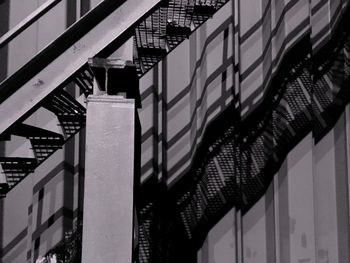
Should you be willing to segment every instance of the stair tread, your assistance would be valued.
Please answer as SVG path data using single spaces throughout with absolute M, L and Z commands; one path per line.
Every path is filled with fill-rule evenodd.
M 28 138 L 38 139 L 57 140 L 62 141 L 64 136 L 60 134 L 52 131 L 41 128 L 38 127 L 25 124 L 22 123 L 17 126 L 12 133 L 14 135 L 20 136 Z

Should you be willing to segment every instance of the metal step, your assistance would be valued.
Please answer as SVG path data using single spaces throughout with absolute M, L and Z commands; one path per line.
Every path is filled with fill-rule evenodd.
M 93 74 L 90 68 L 89 68 L 87 64 L 77 75 L 74 81 L 76 85 L 80 88 L 81 92 L 87 97 L 90 94 L 92 94 L 93 88 Z
M 10 141 L 12 135 L 26 138 L 30 141 L 35 158 L 7 157 L 0 157 L 0 162 L 2 169 L 2 173 L 3 177 L 0 176 L 0 197 L 4 197 L 8 191 L 9 191 L 28 174 L 34 171 L 37 166 L 44 161 L 57 150 L 61 148 L 65 143 L 68 140 L 85 126 L 86 110 L 84 107 L 63 89 L 59 89 L 46 98 L 41 106 L 46 109 L 54 113 L 57 117 L 59 124 L 62 128 L 63 135 L 58 133 L 23 123 L 18 123 L 14 125 L 3 134 L 2 140 L 6 139 Z
M 52 112 L 56 115 L 64 132 L 66 139 L 68 139 L 79 131 L 85 126 L 86 110 L 85 108 L 63 89 L 56 92 L 45 100 L 43 107 Z
M 38 161 L 34 158 L 30 158 L 10 157 L 0 157 L 0 163 L 2 168 L 2 172 L 3 172 L 6 178 L 6 182 L 7 186 L 6 186 L 2 183 L 0 190 L 0 194 L 3 195 L 12 188 L 23 179 L 30 173 L 34 171 L 34 170 L 38 165 Z
M 16 127 L 12 133 L 14 135 L 21 136 L 29 139 L 33 148 L 34 154 L 39 164 L 45 160 L 54 152 L 58 149 L 62 148 L 64 142 L 64 137 L 60 134 L 50 131 L 36 127 L 24 124 L 21 124 Z
M 228 1 L 226 0 L 201 1 L 187 0 L 169 0 L 166 5 L 164 5 L 148 17 L 136 27 L 134 36 L 137 53 L 134 56 L 134 63 L 137 65 L 141 72 L 137 73 L 141 76 L 149 70 L 162 59 L 178 45 L 183 41 L 187 39 L 194 30 L 207 20 L 212 17 L 214 13 Z

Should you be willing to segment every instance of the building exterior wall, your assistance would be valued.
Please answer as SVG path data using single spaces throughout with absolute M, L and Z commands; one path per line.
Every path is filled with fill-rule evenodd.
M 141 181 L 145 182 L 153 177 L 166 182 L 170 188 L 188 172 L 208 124 L 223 112 L 232 102 L 240 104 L 243 119 L 249 114 L 263 98 L 271 77 L 278 70 L 285 52 L 311 30 L 315 49 L 324 42 L 334 26 L 334 20 L 329 25 L 330 17 L 321 15 L 330 11 L 335 16 L 344 2 L 328 2 L 317 10 L 319 0 L 311 1 L 311 6 L 315 8 L 312 29 L 308 23 L 310 7 L 309 1 L 251 1 L 235 0 L 228 3 L 140 80 L 140 86 L 143 108 L 139 111 L 142 128 Z M 349 107 L 342 116 L 333 130 L 315 145 L 311 134 L 302 140 L 289 154 L 266 193 L 251 210 L 242 216 L 233 209 L 213 227 L 198 254 L 198 262 L 328 262 L 349 262 L 349 196 L 348 192 L 349 178 L 350 134 Z M 84 130 L 41 165 L 36 171 L 16 186 L 0 204 L 2 211 L 1 257 L 3 262 L 31 262 L 57 244 L 79 219 L 81 211 L 84 168 Z M 47 15 L 28 29 L 8 46 L 0 56 L 7 56 L 8 63 L 1 70 L 9 75 L 19 68 L 57 36 L 89 7 L 96 5 L 99 1 L 78 1 L 74 4 L 67 0 L 59 4 L 53 13 Z M 43 2 L 38 0 L 24 1 L 11 0 L 5 8 L 9 8 L 8 29 L 13 26 Z M 2 152 L 11 155 L 31 156 L 30 145 L 19 138 L 10 144 L 1 145 Z M 41 112 L 27 120 L 28 124 L 44 127 L 59 132 L 56 119 L 47 112 Z M 321 38 L 319 32 L 325 33 Z
M 315 144 L 310 134 L 301 141 L 288 155 L 265 194 L 249 211 L 240 218 L 242 224 L 243 234 L 241 235 L 236 223 L 235 209 L 233 209 L 211 229 L 198 255 L 198 262 L 222 263 L 227 262 L 246 262 L 250 263 L 261 262 L 273 263 L 312 262 L 349 262 L 350 258 L 349 251 L 349 235 L 350 231 L 349 210 L 350 199 L 349 192 L 350 175 L 349 170 L 349 128 L 350 122 L 349 105 L 341 116 L 334 127 L 322 140 Z M 243 261 L 236 258 L 237 242 L 242 244 Z
M 203 134 L 206 125 L 226 108 L 232 97 L 233 78 L 232 53 L 232 6 L 223 9 L 199 29 L 140 80 L 140 90 L 142 94 L 143 106 L 139 113 L 143 131 L 142 156 L 142 182 L 154 175 L 169 177 L 170 182 L 179 175 L 183 175 L 190 166 L 189 157 L 193 156 Z M 81 194 L 83 170 L 83 134 L 78 134 L 41 165 L 2 200 L 4 215 L 2 227 L 4 231 L 2 261 L 7 262 L 32 262 L 40 255 L 44 254 L 61 240 L 65 232 L 71 230 L 78 217 L 81 206 Z M 12 74 L 27 62 L 47 44 L 61 33 L 73 18 L 67 18 L 68 2 L 64 1 L 55 7 L 54 12 L 44 16 L 39 23 L 35 23 L 10 44 L 8 48 L 8 75 Z M 51 113 L 42 110 L 29 118 L 25 123 L 61 133 L 55 118 Z M 30 7 L 24 8 L 17 1 L 10 2 L 10 28 L 17 23 L 43 2 L 34 1 L 25 3 Z M 34 157 L 29 145 L 24 139 L 18 138 L 5 144 L 4 152 L 9 156 Z M 159 151 L 158 166 L 148 165 L 153 162 L 153 154 Z M 165 115 L 159 110 L 164 107 L 170 108 Z M 90 8 L 100 1 L 90 1 Z M 170 170 L 169 174 L 162 168 L 163 164 Z M 13 225 L 13 218 L 21 218 Z M 157 129 L 158 136 L 150 131 Z M 169 144 L 168 149 L 161 146 L 165 144 Z M 23 47 L 26 39 L 28 48 Z M 164 150 L 167 156 L 161 155 Z M 165 138 L 160 140 L 163 133 Z M 78 11 L 78 4 L 74 8 Z M 70 11 L 71 17 L 75 15 Z
M 140 89 L 143 108 L 139 111 L 142 129 L 142 153 L 141 170 L 142 182 L 154 175 L 167 181 L 170 187 L 188 171 L 198 147 L 201 143 L 206 127 L 211 121 L 227 108 L 233 98 L 234 78 L 233 53 L 233 28 L 232 3 L 230 2 L 205 23 L 186 40 L 175 49 L 153 69 L 140 79 Z
M 82 205 L 80 198 L 81 192 L 81 186 L 84 169 L 84 150 L 79 152 L 79 148 L 84 147 L 84 130 L 69 141 L 62 149 L 57 151 L 47 160 L 36 169 L 35 173 L 30 174 L 1 200 L 1 262 L 35 262 L 35 259 L 44 254 L 62 240 L 64 233 L 72 229 L 77 222 Z M 58 36 L 80 16 L 80 6 L 96 5 L 87 0 L 77 1 L 67 1 L 61 2 L 7 45 L 0 50 L 7 55 L 7 63 L 1 65 L 2 74 L 0 81 L 15 72 Z M 46 1 L 42 0 L 18 1 L 6 0 L 1 4 L 1 11 L 6 12 L 5 8 L 8 8 L 8 27 L 6 31 L 12 28 L 38 7 Z M 6 156 L 33 157 L 30 143 L 21 137 L 13 136 L 11 142 L 1 142 L 1 154 Z M 58 120 L 51 112 L 41 109 L 32 115 L 25 123 L 53 131 L 62 134 L 62 130 L 58 124 Z
M 34 262 L 37 257 L 44 254 L 62 240 L 64 233 L 71 230 L 76 223 L 81 213 L 82 204 L 79 204 L 81 197 L 81 180 L 84 170 L 84 163 L 83 158 L 79 153 L 78 149 L 85 146 L 79 144 L 79 137 L 83 137 L 83 131 L 66 144 L 63 149 L 56 152 L 40 166 L 36 169 L 35 173 L 29 175 L 1 200 L 3 217 L 2 222 L 2 262 Z

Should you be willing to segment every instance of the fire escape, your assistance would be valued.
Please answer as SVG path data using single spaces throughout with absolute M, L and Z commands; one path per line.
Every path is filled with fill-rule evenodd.
M 11 140 L 11 136 L 20 136 L 30 140 L 35 158 L 7 157 L 0 157 L 0 161 L 3 171 L 0 192 L 3 196 L 44 161 L 67 141 L 85 126 L 85 107 L 68 93 L 64 88 L 73 83 L 78 87 L 85 96 L 92 94 L 93 74 L 87 63 L 87 57 L 93 57 L 97 52 L 99 57 L 106 57 L 110 49 L 116 42 L 120 43 L 134 36 L 134 63 L 136 67 L 138 76 L 141 77 L 186 38 L 228 1 L 224 0 L 214 1 L 193 1 L 189 0 L 175 1 L 154 1 L 144 6 L 133 9 L 132 5 L 139 5 L 131 2 L 119 4 L 107 0 L 103 2 L 65 32 L 53 43 L 35 57 L 31 61 L 18 71 L 0 84 L 1 98 L 1 116 L 6 116 L 6 121 L 1 122 L 1 140 Z M 134 19 L 134 23 L 125 28 L 124 32 L 115 32 L 120 35 L 110 37 L 102 48 L 94 45 L 98 38 L 88 39 L 90 35 L 102 33 L 92 28 L 101 20 L 100 27 L 106 26 L 105 30 L 111 27 L 107 22 L 118 14 L 118 8 L 125 8 L 141 15 Z M 63 135 L 25 124 L 25 120 L 41 107 L 55 114 L 63 131 Z M 51 70 L 65 59 L 64 55 L 72 50 L 80 56 L 79 50 L 89 45 L 93 46 L 90 51 L 81 50 L 86 57 L 70 68 L 68 62 L 69 71 L 47 83 L 46 78 Z M 21 92 L 29 86 L 40 89 L 44 92 L 36 96 L 19 111 L 9 109 L 14 101 L 23 99 Z M 60 50 L 61 54 L 54 54 L 58 46 L 74 34 L 84 37 L 71 42 Z M 90 23 L 95 21 L 88 30 L 85 25 Z M 7 39 L 1 39 L 4 46 Z M 145 7 L 150 9 L 145 15 Z
M 284 73 L 275 79 L 264 102 L 251 116 L 242 121 L 238 115 L 231 116 L 232 121 L 220 138 L 215 138 L 207 149 L 203 147 L 206 156 L 204 161 L 193 171 L 195 175 L 185 179 L 181 186 L 176 186 L 168 192 L 162 202 L 157 201 L 152 192 L 147 189 L 147 185 L 141 187 L 141 195 L 146 197 L 139 205 L 139 262 L 148 262 L 156 253 L 158 258 L 167 258 L 166 252 L 157 245 L 163 241 L 192 240 L 200 241 L 210 225 L 233 206 L 247 210 L 265 190 L 273 175 L 287 154 L 300 139 L 312 130 L 319 140 L 335 121 L 349 100 L 349 92 L 344 88 L 349 82 L 349 59 L 344 61 L 344 55 L 350 52 L 349 31 L 345 17 L 339 24 L 339 30 L 334 30 L 334 38 L 338 41 L 330 41 L 327 48 L 333 59 L 322 59 L 326 55 L 315 56 L 311 66 L 310 47 L 302 41 L 299 48 L 305 52 L 303 61 L 293 61 L 293 55 L 285 56 L 288 66 Z M 133 37 L 133 63 L 140 78 L 228 2 L 227 0 L 178 0 L 146 1 L 133 0 L 123 1 L 105 0 L 83 17 L 21 69 L 0 84 L 0 116 L 6 116 L 6 120 L 0 124 L 1 140 L 10 140 L 14 136 L 19 136 L 29 140 L 33 150 L 34 158 L 10 157 L 0 157 L 1 168 L 0 193 L 3 196 L 85 126 L 86 108 L 66 91 L 66 87 L 74 83 L 86 97 L 92 93 L 93 73 L 88 65 L 88 58 L 95 57 L 106 58 L 126 41 Z M 26 124 L 26 119 L 40 109 L 48 110 L 55 115 L 64 132 L 60 134 Z M 118 18 L 121 10 L 129 12 L 130 20 L 126 26 Z M 168 229 L 168 237 L 153 234 L 159 226 Z M 332 89 L 328 82 L 341 83 L 338 89 Z M 225 185 L 218 175 L 218 165 L 224 177 Z M 342 71 L 339 75 L 337 63 L 343 63 Z M 235 161 L 246 164 L 245 169 L 240 168 Z M 174 217 L 169 221 L 165 220 L 167 212 Z M 174 244 L 174 249 L 185 244 Z M 20 108 L 10 107 L 20 103 Z M 349 15 L 348 7 L 343 16 Z M 238 124 L 241 130 L 237 131 L 237 126 L 232 124 Z M 182 186 L 188 182 L 187 188 Z

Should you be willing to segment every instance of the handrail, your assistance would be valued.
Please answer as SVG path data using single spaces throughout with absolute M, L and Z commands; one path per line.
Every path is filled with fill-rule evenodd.
M 1 37 L 0 38 L 0 48 L 1 48 L 7 44 L 22 32 L 44 15 L 60 2 L 63 0 L 47 0 L 47 1 L 34 11 L 14 27 L 6 33 Z

